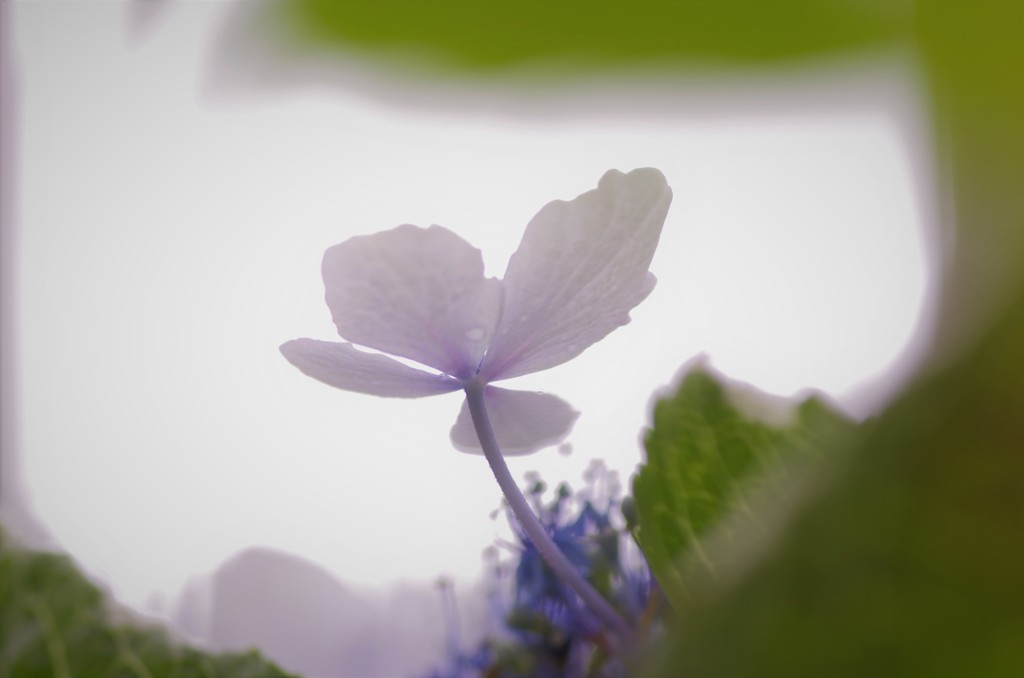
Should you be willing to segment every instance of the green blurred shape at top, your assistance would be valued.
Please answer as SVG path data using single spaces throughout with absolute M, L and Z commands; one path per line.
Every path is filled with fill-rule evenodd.
M 685 57 L 695 61 L 761 62 L 861 47 L 902 38 L 912 29 L 912 4 L 905 0 L 720 0 L 601 2 L 574 0 L 520 0 L 516 2 L 397 1 L 391 2 L 320 0 L 296 0 L 281 7 L 302 39 L 319 45 L 434 55 L 445 65 L 472 70 L 512 66 L 555 58 L 583 67 L 621 64 L 632 60 Z

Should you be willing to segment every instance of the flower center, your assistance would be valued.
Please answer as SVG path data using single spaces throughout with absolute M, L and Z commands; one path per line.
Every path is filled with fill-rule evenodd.
M 465 391 L 466 390 L 473 390 L 481 393 L 488 382 L 489 381 L 482 375 L 478 373 L 467 379 L 461 379 Z

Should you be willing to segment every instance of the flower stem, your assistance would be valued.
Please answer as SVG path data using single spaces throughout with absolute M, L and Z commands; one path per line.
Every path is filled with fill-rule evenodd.
M 515 482 L 501 453 L 484 404 L 484 384 L 475 380 L 466 384 L 465 389 L 469 410 L 485 456 L 500 487 L 517 519 L 539 553 L 562 582 L 573 589 L 608 629 L 622 640 L 628 640 L 632 633 L 629 625 L 620 613 L 611 606 L 568 560 L 551 538 L 531 509 L 527 501 Z

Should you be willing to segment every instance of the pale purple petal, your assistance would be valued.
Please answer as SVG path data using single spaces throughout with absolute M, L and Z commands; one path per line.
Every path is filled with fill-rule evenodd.
M 469 378 L 474 374 L 492 335 L 500 312 L 502 294 L 500 281 L 484 278 L 481 253 L 454 233 L 436 225 L 426 229 L 404 224 L 391 230 L 367 236 L 358 236 L 328 249 L 324 256 L 322 269 L 327 303 L 340 335 L 351 342 L 417 361 L 459 378 Z
M 613 170 L 604 175 L 596 188 L 569 202 L 555 201 L 545 206 L 529 223 L 519 247 L 510 260 L 504 279 L 505 297 L 501 319 L 480 373 L 490 380 L 508 378 L 546 369 L 569 360 L 618 327 L 629 322 L 629 311 L 649 294 L 656 282 L 649 269 L 672 196 L 662 173 L 647 167 L 626 174 Z
M 484 395 L 487 413 L 502 453 L 506 456 L 525 455 L 559 443 L 567 437 L 579 415 L 567 402 L 553 395 L 545 393 L 511 390 L 487 386 Z M 483 453 L 479 442 L 466 401 L 464 403 L 450 434 L 453 445 L 462 452 Z
M 439 394 L 459 390 L 462 386 L 459 382 L 443 375 L 432 374 L 405 365 L 386 356 L 358 350 L 350 344 L 306 339 L 297 339 L 285 343 L 279 349 L 286 359 L 305 374 L 331 386 L 350 391 L 388 397 L 419 397 Z

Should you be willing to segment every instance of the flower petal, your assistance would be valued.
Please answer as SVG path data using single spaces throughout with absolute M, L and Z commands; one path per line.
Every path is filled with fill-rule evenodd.
M 649 294 L 656 282 L 648 269 L 673 195 L 662 173 L 647 167 L 626 174 L 613 170 L 603 176 L 597 188 L 569 201 L 551 201 L 532 219 L 515 254 L 510 259 L 504 279 L 505 297 L 501 320 L 480 372 L 488 380 L 508 378 L 546 369 L 569 360 L 618 327 L 629 322 L 629 311 Z
M 331 386 L 350 391 L 388 397 L 420 397 L 450 392 L 462 388 L 459 382 L 446 376 L 431 374 L 405 365 L 384 355 L 364 352 L 347 343 L 328 342 L 311 339 L 297 339 L 284 343 L 279 349 L 286 359 L 305 374 Z
M 489 419 L 502 453 L 506 456 L 525 455 L 559 443 L 567 437 L 579 415 L 568 403 L 556 396 L 546 393 L 511 390 L 489 386 L 485 388 L 484 397 Z M 466 401 L 464 403 L 450 434 L 453 445 L 460 451 L 478 453 L 482 451 Z
M 358 236 L 328 249 L 324 256 L 322 268 L 327 302 L 340 335 L 351 342 L 417 361 L 459 378 L 469 378 L 474 374 L 493 333 L 500 311 L 502 294 L 500 281 L 484 278 L 481 253 L 453 232 L 438 226 L 422 229 L 408 224 L 391 230 L 367 236 Z

